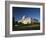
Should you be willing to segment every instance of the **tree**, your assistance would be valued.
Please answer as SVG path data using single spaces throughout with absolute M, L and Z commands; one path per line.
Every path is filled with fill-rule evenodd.
M 15 25 L 15 18 L 13 16 L 13 25 Z
M 17 20 L 15 23 L 16 24 L 18 24 Z

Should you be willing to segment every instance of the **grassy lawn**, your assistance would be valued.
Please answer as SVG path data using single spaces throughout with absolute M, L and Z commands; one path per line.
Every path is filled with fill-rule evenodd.
M 13 27 L 13 31 L 17 31 L 26 30 L 40 30 L 40 23 L 28 24 L 16 23 Z

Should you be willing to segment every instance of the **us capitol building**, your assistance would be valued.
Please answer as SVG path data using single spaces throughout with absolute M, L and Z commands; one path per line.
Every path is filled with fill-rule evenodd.
M 29 24 L 33 22 L 38 22 L 38 20 L 36 19 L 34 19 L 30 17 L 23 16 L 22 19 L 18 20 L 18 24 L 20 22 L 24 24 Z

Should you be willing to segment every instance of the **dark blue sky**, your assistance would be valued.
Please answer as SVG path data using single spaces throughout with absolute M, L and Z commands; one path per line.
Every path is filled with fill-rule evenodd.
M 29 16 L 40 19 L 40 8 L 34 8 L 22 7 L 13 7 L 13 16 L 16 18 L 18 18 L 25 15 L 25 16 Z

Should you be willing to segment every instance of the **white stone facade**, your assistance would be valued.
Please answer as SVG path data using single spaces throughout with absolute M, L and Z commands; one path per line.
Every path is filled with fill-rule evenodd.
M 31 22 L 31 17 L 27 17 L 23 16 L 21 20 L 18 20 L 18 22 L 21 22 L 25 24 L 30 24 Z

